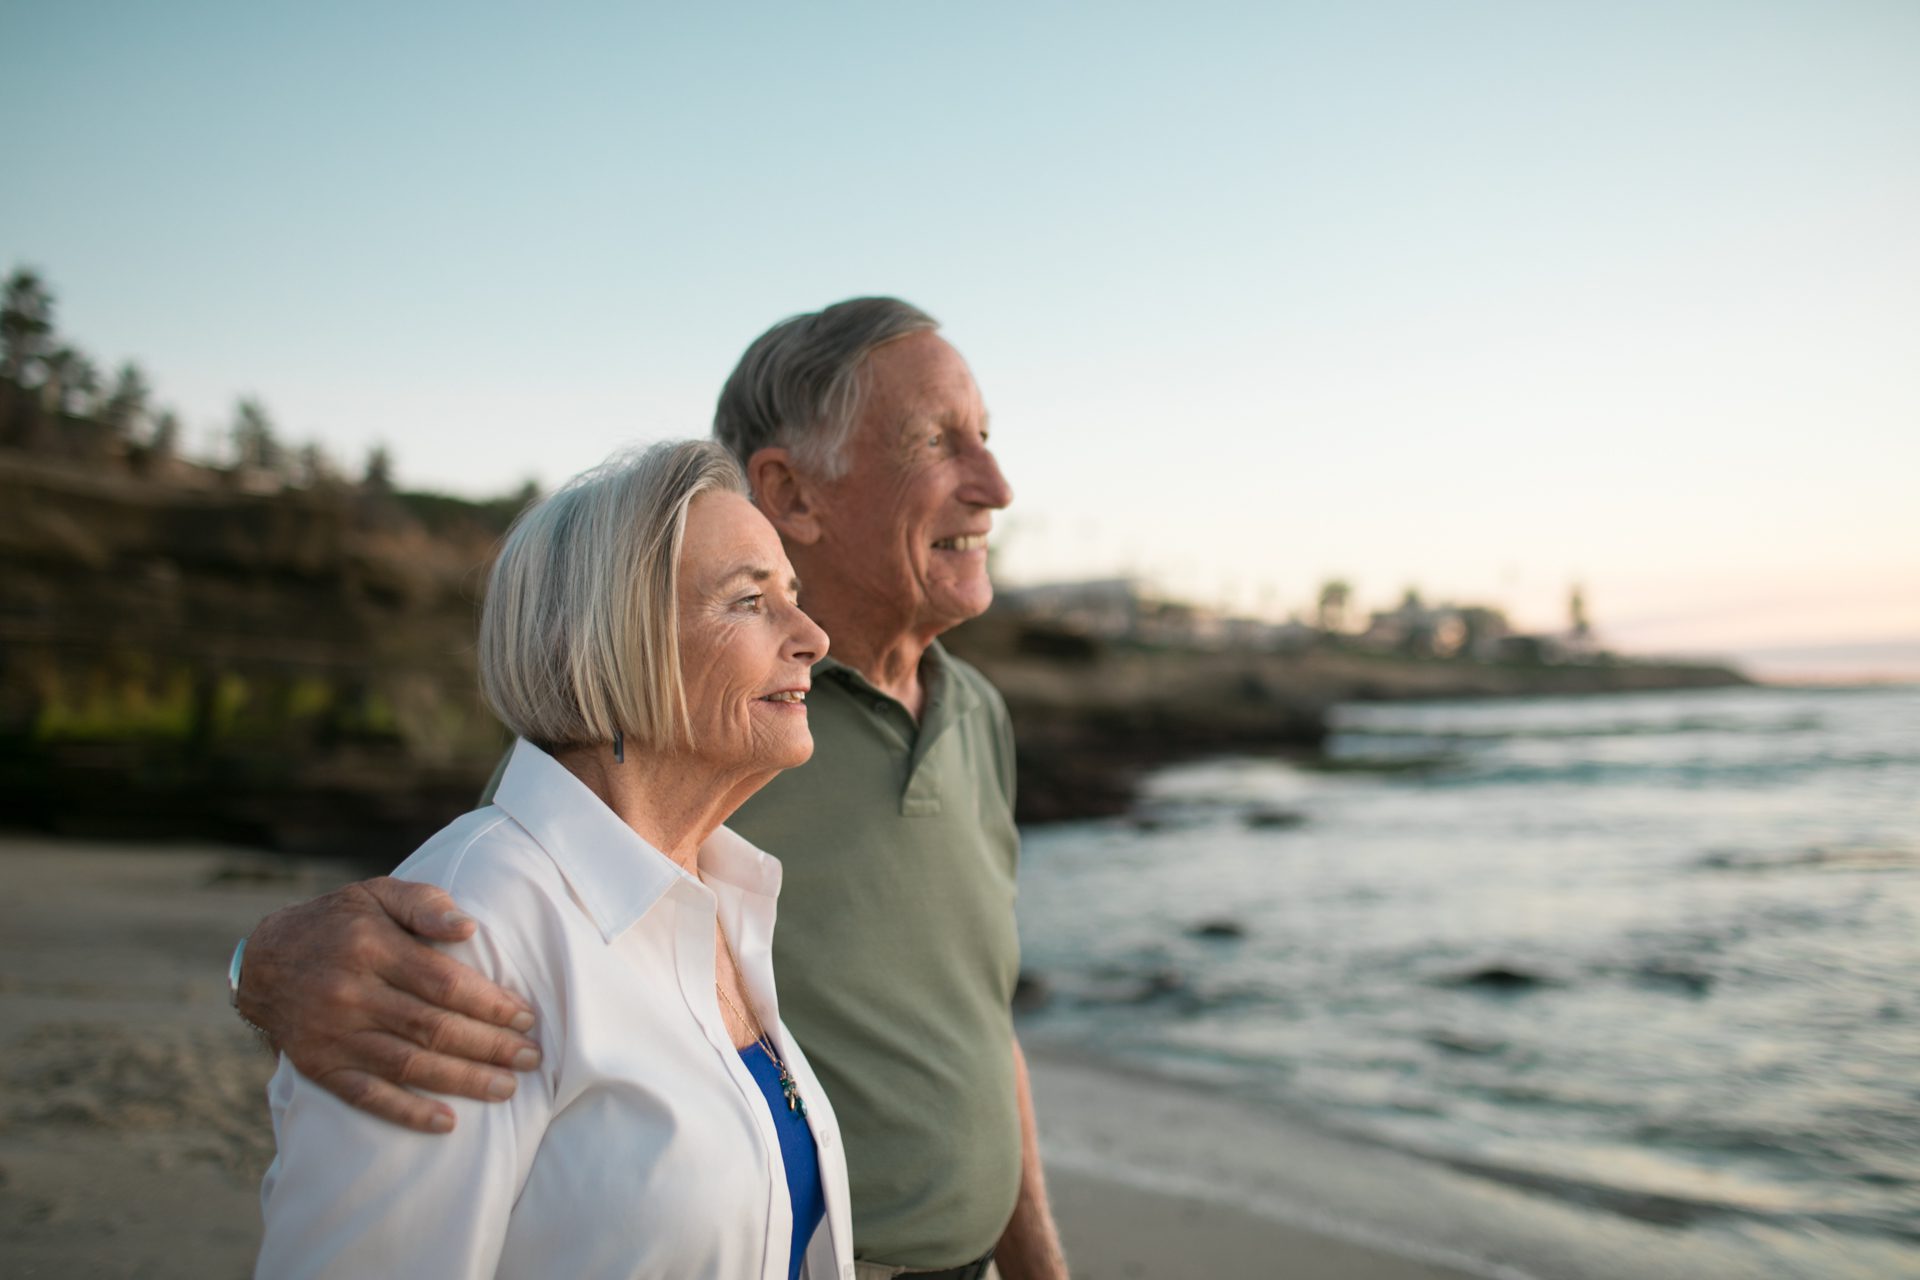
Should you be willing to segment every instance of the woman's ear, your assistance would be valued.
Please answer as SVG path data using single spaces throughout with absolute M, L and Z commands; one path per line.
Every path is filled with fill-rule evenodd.
M 810 478 L 796 466 L 788 449 L 778 446 L 768 446 L 755 451 L 747 461 L 746 474 L 753 500 L 784 540 L 799 545 L 812 545 L 820 538 L 820 526 L 814 507 L 817 500 Z

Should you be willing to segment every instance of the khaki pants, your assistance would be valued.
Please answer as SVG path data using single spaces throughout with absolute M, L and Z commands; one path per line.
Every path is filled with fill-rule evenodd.
M 855 1280 L 892 1280 L 896 1277 L 905 1277 L 909 1280 L 914 1273 L 908 1269 L 867 1262 L 855 1262 Z M 990 1263 L 986 1273 L 986 1280 L 1001 1280 L 996 1265 Z

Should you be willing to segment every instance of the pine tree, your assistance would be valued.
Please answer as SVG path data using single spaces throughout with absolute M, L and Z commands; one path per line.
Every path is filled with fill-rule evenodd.
M 274 432 L 271 420 L 265 407 L 257 397 L 240 397 L 236 405 L 234 422 L 231 433 L 238 465 L 277 472 L 282 467 L 284 451 Z
M 4 299 L 0 301 L 0 373 L 24 386 L 32 374 L 38 373 L 53 344 L 54 298 L 35 271 L 20 267 L 9 277 L 4 288 Z
M 135 362 L 127 361 L 120 366 L 102 407 L 100 417 L 123 437 L 130 437 L 147 413 L 151 388 L 143 372 Z

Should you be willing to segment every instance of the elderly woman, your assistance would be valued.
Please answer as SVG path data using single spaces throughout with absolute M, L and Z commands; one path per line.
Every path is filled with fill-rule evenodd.
M 478 644 L 484 698 L 518 738 L 491 805 L 460 818 L 424 844 L 395 874 L 454 891 L 479 928 L 454 954 L 533 1003 L 543 1062 L 504 1106 L 452 1100 L 457 1126 L 444 1138 L 404 1131 L 351 1109 L 282 1060 L 269 1088 L 279 1152 L 262 1189 L 266 1228 L 257 1276 L 837 1278 L 852 1271 L 846 1176 L 833 1113 L 808 1063 L 779 1020 L 769 952 L 781 866 L 721 825 L 745 798 L 812 752 L 804 694 L 828 639 L 797 606 L 795 578 L 773 529 L 747 500 L 735 464 L 714 444 L 692 442 L 659 446 L 587 473 L 520 517 L 493 568 Z

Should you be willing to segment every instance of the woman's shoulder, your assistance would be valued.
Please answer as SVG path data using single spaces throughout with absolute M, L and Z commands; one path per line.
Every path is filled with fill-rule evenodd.
M 488 805 L 461 816 L 430 838 L 392 872 L 396 878 L 437 885 L 453 896 L 462 908 L 496 929 L 513 926 L 520 918 L 547 905 L 568 900 L 565 881 L 549 855 L 524 827 L 498 806 Z

